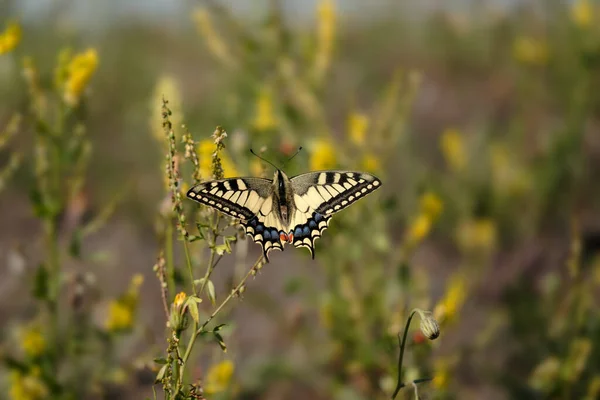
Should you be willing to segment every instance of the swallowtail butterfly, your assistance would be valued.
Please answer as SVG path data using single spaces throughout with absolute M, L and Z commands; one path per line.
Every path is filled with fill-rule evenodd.
M 194 186 L 187 193 L 187 197 L 235 218 L 239 219 L 247 235 L 262 246 L 264 255 L 267 262 L 269 252 L 275 249 L 282 250 L 287 242 L 297 247 L 307 247 L 314 260 L 314 243 L 328 226 L 333 214 L 349 206 L 359 199 L 372 192 L 381 186 L 381 181 L 374 176 L 366 173 L 343 171 L 322 171 L 306 173 L 290 178 L 282 171 L 277 169 L 272 180 L 253 177 L 215 180 Z

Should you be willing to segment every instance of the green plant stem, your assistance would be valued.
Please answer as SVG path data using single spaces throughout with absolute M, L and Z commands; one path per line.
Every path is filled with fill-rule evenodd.
M 191 284 L 194 295 L 198 296 L 197 295 L 196 287 L 194 283 L 193 268 L 189 252 L 187 238 L 184 237 L 183 240 L 184 253 L 185 253 L 187 268 L 190 276 Z
M 263 256 L 261 255 L 249 270 L 242 280 L 238 284 L 215 310 L 209 317 L 201 326 L 196 333 L 199 334 L 203 333 L 205 328 L 231 299 L 237 294 L 238 294 L 240 290 L 247 280 L 252 274 L 255 269 L 263 259 Z
M 175 273 L 173 255 L 173 227 L 171 223 L 168 223 L 167 225 L 165 237 L 165 253 L 166 265 L 167 285 L 171 294 L 175 293 L 176 290 L 175 285 Z M 173 299 L 169 298 L 166 300 L 170 303 Z
M 400 332 L 398 335 L 399 343 L 400 347 L 400 351 L 398 363 L 398 382 L 395 390 L 391 398 L 395 399 L 399 391 L 405 386 L 401 379 L 403 358 L 404 352 L 408 331 L 411 321 L 413 317 L 416 312 L 416 309 L 413 309 L 406 323 L 403 336 L 400 339 Z

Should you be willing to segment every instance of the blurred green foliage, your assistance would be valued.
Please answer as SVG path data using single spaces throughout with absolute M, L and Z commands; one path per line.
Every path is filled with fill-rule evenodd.
M 430 343 L 415 327 L 409 333 L 402 377 L 404 383 L 431 376 L 433 381 L 418 384 L 420 394 L 434 398 L 497 397 L 518 398 L 596 398 L 600 395 L 598 288 L 600 284 L 599 92 L 600 6 L 593 1 L 523 3 L 507 10 L 481 3 L 465 12 L 435 10 L 419 17 L 392 3 L 387 12 L 363 18 L 341 14 L 333 1 L 319 1 L 313 24 L 295 22 L 275 0 L 260 15 L 240 16 L 215 1 L 189 11 L 189 19 L 168 25 L 149 20 L 115 24 L 82 34 L 55 16 L 19 24 L 17 14 L 0 19 L 0 178 L 5 218 L 17 213 L 29 231 L 1 241 L 7 279 L 17 300 L 3 307 L 8 329 L 0 334 L 1 390 L 16 399 L 69 398 L 152 397 L 151 380 L 157 375 L 169 398 L 248 399 L 286 398 L 359 399 L 389 398 L 396 383 L 399 333 L 413 307 L 432 311 L 441 328 L 440 338 Z M 287 249 L 284 254 L 273 254 L 267 268 L 252 261 L 259 252 L 227 219 L 182 198 L 189 185 L 218 176 L 271 175 L 270 169 L 247 152 L 251 146 L 279 165 L 301 146 L 307 149 L 285 168 L 289 175 L 317 169 L 340 168 L 373 172 L 385 183 L 380 191 L 336 216 L 317 246 L 314 264 L 303 250 Z M 125 242 L 132 261 L 120 266 L 121 294 L 99 284 L 103 272 L 84 268 L 102 258 L 86 245 L 112 235 L 115 219 L 130 221 L 147 247 Z M 158 256 L 155 268 L 133 265 L 135 251 Z M 269 331 L 273 340 L 250 346 L 243 333 Z M 156 311 L 140 300 L 142 287 L 162 304 Z M 285 281 L 275 293 L 265 290 L 282 269 Z M 250 307 L 269 322 L 242 319 Z M 141 269 L 160 283 L 142 286 Z M 134 361 L 121 343 L 136 344 Z M 118 251 L 113 242 L 102 254 Z M 411 387 L 399 394 L 413 399 Z

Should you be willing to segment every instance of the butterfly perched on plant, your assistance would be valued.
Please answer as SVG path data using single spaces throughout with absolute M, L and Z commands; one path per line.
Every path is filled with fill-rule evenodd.
M 310 172 L 289 178 L 284 172 L 272 164 L 276 169 L 273 179 L 251 177 L 223 179 L 202 183 L 191 188 L 187 193 L 187 197 L 235 218 L 239 219 L 247 235 L 262 246 L 264 256 L 267 261 L 269 252 L 275 249 L 282 250 L 287 242 L 297 247 L 307 247 L 314 260 L 314 243 L 328 226 L 333 214 L 349 206 L 359 199 L 372 192 L 381 186 L 381 181 L 374 176 L 366 173 L 345 171 L 324 171 Z

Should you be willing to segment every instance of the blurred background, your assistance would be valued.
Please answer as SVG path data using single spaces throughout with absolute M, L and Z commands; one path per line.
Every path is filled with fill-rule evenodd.
M 422 336 L 416 316 L 408 335 L 402 381 L 434 378 L 417 386 L 421 399 L 600 398 L 600 184 L 600 3 L 593 0 L 370 1 L 346 0 L 180 1 L 0 0 L 0 384 L 0 399 L 147 398 L 163 398 L 163 384 L 152 385 L 169 347 L 172 324 L 166 325 L 177 292 L 192 293 L 176 221 L 185 213 L 188 233 L 199 239 L 197 222 L 214 218 L 184 199 L 182 211 L 172 210 L 172 181 L 165 172 L 165 155 L 172 154 L 163 128 L 162 99 L 168 100 L 176 143 L 175 153 L 182 192 L 199 179 L 210 180 L 214 172 L 214 130 L 219 125 L 228 133 L 220 156 L 225 176 L 272 176 L 272 168 L 248 153 L 250 146 L 279 165 L 303 145 L 304 150 L 285 168 L 289 176 L 321 168 L 372 172 L 383 180 L 383 188 L 337 215 L 317 245 L 314 262 L 306 250 L 287 247 L 247 281 L 243 294 L 229 301 L 211 324 L 226 324 L 217 336 L 199 336 L 185 372 L 187 399 L 201 386 L 206 399 L 389 399 L 397 382 L 398 335 L 413 307 L 429 310 L 440 324 L 441 336 L 433 342 Z M 204 322 L 259 257 L 260 248 L 231 227 L 211 244 L 203 238 L 189 243 L 194 280 L 204 277 L 208 258 L 221 251 L 198 312 Z M 411 384 L 397 398 L 417 398 Z M 199 157 L 196 169 L 188 152 L 192 148 Z M 187 131 L 195 143 L 185 149 Z

